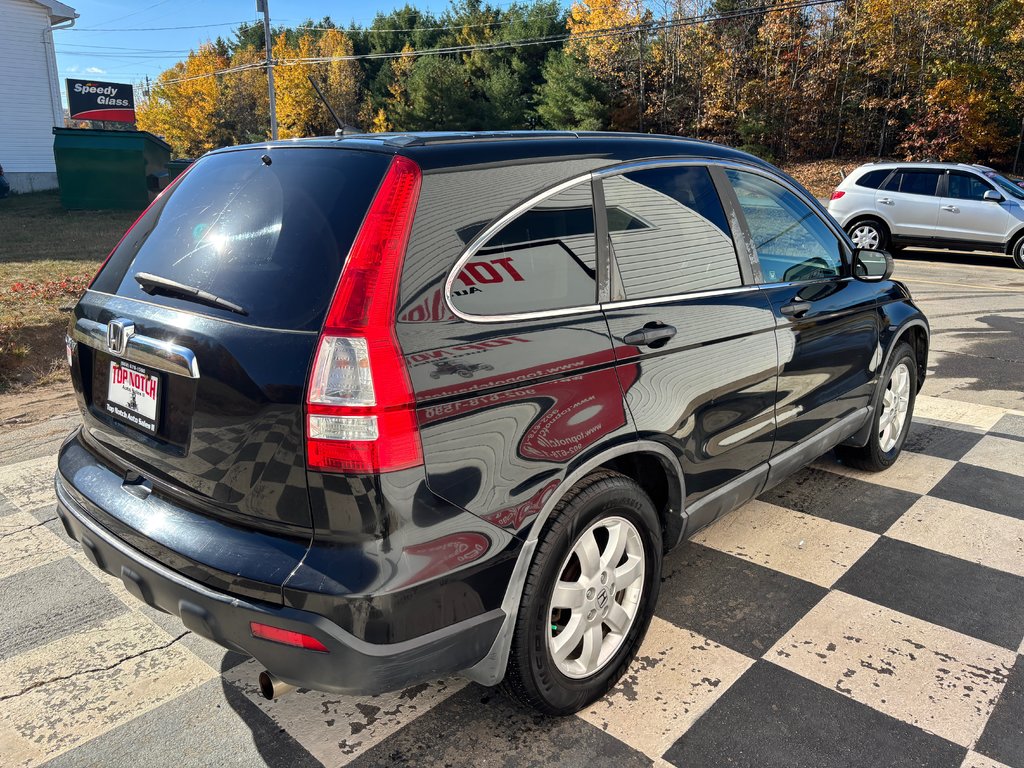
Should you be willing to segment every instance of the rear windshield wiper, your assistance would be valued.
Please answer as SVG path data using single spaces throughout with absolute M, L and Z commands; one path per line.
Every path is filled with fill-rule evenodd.
M 143 291 L 151 295 L 159 294 L 189 300 L 206 305 L 224 309 L 244 316 L 248 316 L 248 311 L 239 305 L 208 292 L 170 279 L 143 272 L 134 274 L 134 279 L 138 282 Z

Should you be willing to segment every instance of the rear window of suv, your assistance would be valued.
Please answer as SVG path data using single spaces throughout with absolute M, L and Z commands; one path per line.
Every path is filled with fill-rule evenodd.
M 890 174 L 892 169 L 878 169 L 869 171 L 860 176 L 854 183 L 858 186 L 873 189 L 878 189 Z
M 114 251 L 108 263 L 92 286 L 94 290 L 264 327 L 298 330 L 319 330 L 334 291 L 344 260 L 390 160 L 387 155 L 338 149 L 276 147 L 227 152 L 202 158 L 171 191 L 156 201 Z M 145 293 L 133 276 L 141 272 L 169 279 L 217 296 L 245 308 L 247 316 L 167 295 Z

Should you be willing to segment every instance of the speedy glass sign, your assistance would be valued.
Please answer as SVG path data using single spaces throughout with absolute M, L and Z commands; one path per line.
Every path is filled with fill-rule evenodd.
M 133 88 L 131 84 L 124 84 L 84 80 L 66 79 L 66 85 L 70 118 L 77 120 L 95 120 L 125 122 L 135 122 L 135 115 Z

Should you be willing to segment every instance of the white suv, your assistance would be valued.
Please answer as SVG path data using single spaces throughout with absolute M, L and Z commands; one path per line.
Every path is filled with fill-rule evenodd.
M 832 194 L 828 209 L 859 247 L 895 250 L 905 246 L 937 247 L 956 250 L 1000 252 L 1011 255 L 1016 265 L 1024 269 L 1024 189 L 991 169 L 976 165 L 945 163 L 869 163 L 858 168 L 844 179 Z

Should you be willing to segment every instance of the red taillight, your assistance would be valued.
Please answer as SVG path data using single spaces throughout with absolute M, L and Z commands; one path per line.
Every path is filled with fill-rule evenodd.
M 100 274 L 106 266 L 112 256 L 136 226 L 163 195 L 170 191 L 188 172 L 194 164 L 188 167 L 164 188 L 142 212 L 125 232 L 114 247 L 108 254 L 88 284 L 88 288 L 91 288 Z
M 845 191 L 840 190 L 836 189 L 831 195 L 830 200 L 836 200 L 841 198 L 845 195 Z
M 251 633 L 253 637 L 304 649 L 320 652 L 329 652 L 327 647 L 314 637 L 298 632 L 284 629 L 256 622 L 250 622 Z
M 414 394 L 395 333 L 395 313 L 398 285 L 421 185 L 421 169 L 410 159 L 396 155 L 392 161 L 355 240 L 344 267 L 321 334 L 308 386 L 306 425 L 308 467 L 323 471 L 355 473 L 378 473 L 422 465 L 422 452 L 416 418 Z

